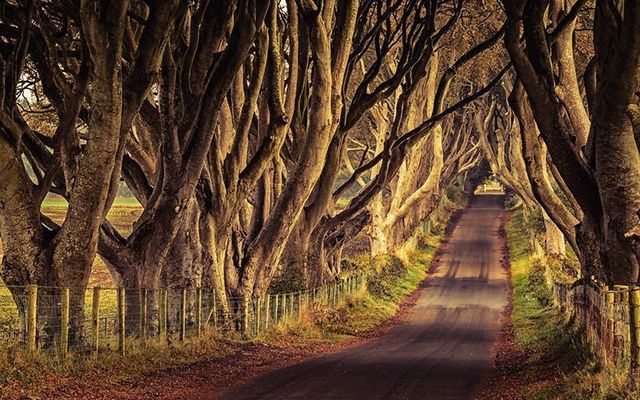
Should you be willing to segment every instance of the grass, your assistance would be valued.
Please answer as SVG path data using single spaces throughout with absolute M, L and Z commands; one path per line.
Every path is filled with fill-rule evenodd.
M 108 217 L 111 223 L 123 234 L 131 233 L 133 223 L 142 212 L 142 208 L 136 200 L 132 198 L 117 197 L 109 212 Z M 14 302 L 9 291 L 0 280 L 0 342 L 3 335 L 9 334 L 3 330 L 18 329 L 18 313 Z M 95 257 L 89 281 L 88 287 L 116 288 L 116 284 L 106 266 L 100 257 Z M 49 195 L 43 203 L 42 212 L 60 224 L 66 214 L 67 204 L 65 199 L 56 195 Z M 116 290 L 103 290 L 101 297 L 101 315 L 115 314 L 116 304 Z M 91 312 L 91 299 L 92 293 L 89 289 L 86 294 L 86 313 L 88 317 Z M 0 260 L 2 256 L 2 247 L 0 242 Z
M 385 287 L 382 294 L 374 294 L 378 291 L 367 290 L 354 296 L 347 296 L 338 310 L 345 316 L 331 328 L 343 334 L 357 335 L 372 329 L 384 321 L 395 316 L 405 297 L 414 292 L 426 277 L 432 261 L 445 234 L 445 226 L 454 211 L 461 207 L 445 199 L 442 213 L 429 232 L 424 232 L 424 227 L 406 241 L 404 245 L 395 252 L 395 256 L 384 256 L 370 262 L 369 285 L 380 279 Z M 396 279 L 383 270 L 390 262 L 401 263 L 405 267 Z
M 367 290 L 345 298 L 337 310 L 337 314 L 343 316 L 336 321 L 326 325 L 327 329 L 343 334 L 356 335 L 367 332 L 386 320 L 395 316 L 404 298 L 416 290 L 420 283 L 426 276 L 433 257 L 442 236 L 431 236 L 425 246 L 412 250 L 407 250 L 406 258 L 402 261 L 406 268 L 402 276 L 393 282 L 387 295 L 383 296 L 376 296 Z M 389 259 L 387 258 L 378 262 L 376 267 L 381 268 Z
M 513 305 L 512 318 L 514 337 L 518 348 L 526 355 L 524 364 L 519 372 L 533 376 L 519 387 L 522 398 L 535 399 L 576 399 L 629 399 L 639 398 L 626 390 L 626 378 L 618 372 L 603 369 L 591 353 L 583 339 L 582 333 L 572 320 L 567 320 L 552 303 L 550 293 L 544 283 L 544 260 L 533 257 L 522 212 L 519 210 L 513 213 L 506 227 L 510 255 L 513 291 Z M 535 379 L 539 375 L 544 379 Z
M 66 209 L 68 204 L 66 200 L 61 196 L 54 194 L 48 194 L 43 203 L 43 208 L 55 208 L 62 207 Z M 118 196 L 114 201 L 113 205 L 116 206 L 141 207 L 140 203 L 136 199 L 132 197 L 124 197 Z
M 43 390 L 73 382 L 77 379 L 99 376 L 103 379 L 107 378 L 110 384 L 129 380 L 155 372 L 176 368 L 225 356 L 238 349 L 242 342 L 236 338 L 221 337 L 212 331 L 200 338 L 186 339 L 185 342 L 175 342 L 168 345 L 155 341 L 147 341 L 144 345 L 132 341 L 128 346 L 126 355 L 122 356 L 115 352 L 102 353 L 97 357 L 75 356 L 62 360 L 43 353 L 32 355 L 27 354 L 19 347 L 6 348 L 0 351 L 0 394 L 6 394 L 12 397 L 40 395 Z
M 547 292 L 535 275 L 539 276 L 541 261 L 531 256 L 530 245 L 521 215 L 518 210 L 507 224 L 507 232 L 510 256 L 513 291 L 513 303 L 512 321 L 514 325 L 516 339 L 519 346 L 527 348 L 553 341 L 562 330 L 564 324 L 558 324 L 561 317 L 559 313 L 550 303 L 550 297 L 538 294 Z
M 142 212 L 142 208 L 135 198 L 121 197 L 117 197 L 108 214 L 108 219 L 122 234 L 127 235 L 132 231 L 132 226 Z M 42 208 L 43 213 L 59 224 L 63 221 L 68 206 L 66 200 L 60 196 L 49 194 L 43 203 Z M 116 286 L 113 279 L 106 266 L 100 257 L 96 257 L 93 266 L 89 281 L 88 287 L 93 287 L 97 286 L 107 288 L 113 288 Z M 0 280 L 0 309 L 8 291 L 3 286 Z M 2 256 L 2 247 L 0 242 L 0 259 Z
M 378 326 L 396 315 L 404 299 L 416 290 L 427 274 L 434 256 L 444 235 L 445 225 L 454 211 L 460 207 L 450 202 L 445 202 L 442 214 L 430 232 L 425 232 L 421 229 L 396 251 L 394 256 L 368 257 L 351 260 L 355 266 L 350 267 L 356 271 L 366 269 L 369 276 L 367 290 L 345 297 L 335 311 L 319 308 L 311 313 L 312 330 L 319 330 L 322 337 L 340 337 L 344 335 L 367 335 Z

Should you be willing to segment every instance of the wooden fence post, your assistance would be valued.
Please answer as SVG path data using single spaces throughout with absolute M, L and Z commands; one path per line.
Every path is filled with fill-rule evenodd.
M 281 321 L 284 321 L 286 318 L 287 317 L 286 312 L 286 295 L 285 293 L 281 293 L 281 314 L 280 312 L 281 317 Z
M 215 289 L 212 289 L 212 298 L 213 316 L 214 326 L 214 330 L 217 330 L 218 326 L 218 310 Z
M 142 288 L 139 293 L 140 310 L 139 325 L 139 335 L 142 340 L 146 337 L 147 323 L 147 288 Z
M 631 341 L 632 363 L 632 367 L 637 368 L 640 364 L 640 288 L 634 288 L 630 294 L 630 315 Z
M 196 322 L 197 336 L 201 338 L 202 328 L 202 290 L 199 286 L 196 290 Z
M 126 296 L 125 288 L 118 288 L 117 299 L 118 313 L 117 317 L 118 321 L 117 327 L 118 331 L 118 350 L 122 356 L 126 353 L 125 337 L 125 323 L 126 301 Z
M 613 314 L 614 312 L 614 307 L 613 307 L 615 299 L 615 293 L 612 291 L 606 291 L 605 293 L 606 299 L 606 303 L 607 309 L 606 307 L 607 317 L 611 320 L 615 319 Z
M 310 301 L 310 294 L 309 290 L 306 290 L 304 293 L 304 307 L 305 309 L 309 309 Z
M 334 280 L 333 283 L 333 305 L 336 306 L 337 304 L 339 288 L 339 286 L 338 282 Z
M 295 317 L 294 318 L 295 308 L 295 295 L 293 292 L 288 295 L 289 298 L 288 303 L 289 311 L 288 313 L 289 319 L 293 320 Z
M 95 354 L 97 355 L 99 348 L 99 315 L 100 293 L 100 287 L 93 287 L 92 308 L 92 322 L 94 330 L 93 335 L 93 349 Z
M 279 318 L 278 314 L 279 308 L 279 295 L 276 293 L 274 296 L 274 323 L 276 326 L 279 322 Z
M 159 338 L 162 342 L 162 340 L 166 339 L 167 333 L 168 311 L 167 313 L 168 307 L 168 288 L 162 288 L 160 293 L 159 318 Z
M 69 288 L 62 288 L 61 311 L 60 353 L 62 358 L 66 358 L 68 354 L 69 342 L 69 328 L 70 306 L 70 297 Z
M 255 320 L 256 332 L 254 333 L 259 334 L 261 331 L 261 325 L 262 309 L 261 311 L 262 303 L 262 298 L 258 297 L 255 302 L 255 310 L 256 308 L 255 315 Z
M 630 358 L 632 344 L 631 343 L 630 335 L 631 331 L 630 327 L 631 323 L 629 323 L 629 331 L 626 330 L 626 326 L 623 321 L 622 323 L 616 323 L 616 334 L 620 339 L 620 345 L 619 354 L 623 360 L 629 360 Z M 621 307 L 629 307 L 630 301 L 629 295 L 630 293 L 629 286 L 625 285 L 619 285 L 620 290 L 619 293 L 619 297 L 617 301 Z
M 337 300 L 337 292 L 338 288 L 337 283 L 335 280 L 332 283 L 332 306 L 336 306 Z
M 271 295 L 269 294 L 267 294 L 265 308 L 265 331 L 269 328 L 270 318 L 270 311 Z
M 180 315 L 180 335 L 179 337 L 180 341 L 184 341 L 186 337 L 186 310 L 187 296 L 187 292 L 186 288 L 181 288 Z
M 37 317 L 37 299 L 38 287 L 35 285 L 29 285 L 27 288 L 28 296 L 27 319 L 27 348 L 30 353 L 35 353 L 37 349 L 36 346 Z
M 295 319 L 299 318 L 298 317 L 298 312 L 297 307 L 299 307 L 299 292 L 296 292 L 291 294 L 291 303 L 292 317 Z
M 614 353 L 608 355 L 614 357 L 615 349 L 615 327 L 614 310 L 615 292 L 607 290 L 605 293 L 606 305 L 606 313 L 608 321 L 608 329 L 607 333 L 609 337 L 610 341 L 610 348 L 607 348 L 607 352 L 611 349 Z
M 248 331 L 249 319 L 249 309 L 248 298 L 246 297 L 241 298 L 242 304 L 242 328 L 243 334 L 247 335 Z

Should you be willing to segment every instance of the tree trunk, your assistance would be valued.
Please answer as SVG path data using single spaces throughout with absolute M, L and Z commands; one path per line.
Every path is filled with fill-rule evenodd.
M 546 232 L 545 240 L 546 254 L 551 256 L 560 257 L 564 257 L 566 254 L 566 249 L 564 236 L 561 230 L 557 226 L 549 217 L 543 210 L 543 217 L 545 228 L 545 234 Z
M 638 103 L 637 93 L 640 77 L 640 4 L 633 2 L 624 2 L 624 22 L 619 22 L 609 13 L 604 11 L 604 7 L 597 7 L 594 25 L 596 58 L 598 64 L 597 91 L 593 122 L 593 132 L 595 148 L 595 173 L 603 209 L 602 232 L 604 236 L 604 244 L 603 248 L 610 282 L 616 284 L 636 284 L 638 280 L 640 248 L 640 219 L 638 215 L 640 208 L 640 156 L 635 140 L 632 121 L 628 113 L 629 107 Z M 609 41 L 608 32 L 612 29 L 616 29 L 616 38 Z

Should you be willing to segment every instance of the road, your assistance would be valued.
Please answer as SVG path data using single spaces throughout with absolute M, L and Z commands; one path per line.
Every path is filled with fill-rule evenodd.
M 271 372 L 224 394 L 219 398 L 224 400 L 273 399 L 471 399 L 490 367 L 491 350 L 498 336 L 502 309 L 506 306 L 508 293 L 506 274 L 500 264 L 502 255 L 499 228 L 502 209 L 500 195 L 477 195 L 462 216 L 441 255 L 440 261 L 433 272 L 421 286 L 417 303 L 403 322 L 393 328 L 385 336 L 362 345 Z

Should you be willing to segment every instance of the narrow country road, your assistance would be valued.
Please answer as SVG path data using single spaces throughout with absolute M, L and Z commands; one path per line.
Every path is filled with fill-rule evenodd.
M 311 360 L 269 373 L 222 395 L 220 399 L 236 400 L 251 399 L 465 399 L 472 398 L 490 364 L 492 347 L 498 336 L 501 313 L 507 301 L 507 288 L 506 275 L 500 264 L 501 248 L 499 233 L 502 197 L 494 195 L 477 195 L 462 216 L 451 236 L 435 271 L 422 285 L 417 303 L 405 320 L 381 338 L 353 348 Z

